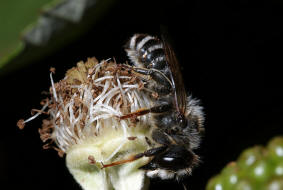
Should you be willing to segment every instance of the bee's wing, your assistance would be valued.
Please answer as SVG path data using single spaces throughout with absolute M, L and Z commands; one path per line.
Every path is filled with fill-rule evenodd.
M 163 39 L 163 44 L 165 52 L 167 62 L 169 66 L 171 73 L 171 78 L 172 84 L 173 84 L 176 107 L 179 112 L 184 114 L 186 109 L 186 105 L 187 101 L 186 102 L 187 97 L 185 89 L 181 72 L 180 67 L 174 52 L 170 45 L 166 42 Z

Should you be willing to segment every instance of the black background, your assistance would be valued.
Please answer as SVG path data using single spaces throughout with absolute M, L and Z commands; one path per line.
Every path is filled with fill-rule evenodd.
M 123 62 L 127 59 L 122 46 L 133 33 L 147 33 L 159 36 L 162 28 L 167 31 L 182 68 L 183 76 L 187 90 L 195 97 L 201 99 L 206 115 L 205 127 L 206 131 L 202 145 L 198 152 L 202 159 L 202 163 L 184 183 L 192 190 L 203 190 L 209 177 L 217 173 L 230 161 L 235 160 L 243 149 L 256 144 L 265 144 L 272 137 L 283 133 L 282 124 L 282 70 L 278 68 L 282 62 L 282 18 L 283 5 L 277 1 L 254 2 L 246 0 L 230 1 L 195 1 L 177 0 L 169 2 L 161 1 L 137 1 L 125 0 L 116 4 L 99 23 L 92 27 L 88 33 L 77 41 L 33 65 L 24 68 L 7 76 L 0 78 L 1 82 L 0 165 L 0 179 L 2 187 L 8 185 L 7 189 L 25 188 L 30 189 L 81 189 L 74 181 L 64 165 L 64 159 L 58 157 L 56 152 L 52 150 L 42 150 L 42 143 L 39 138 L 37 128 L 41 126 L 41 119 L 36 120 L 27 125 L 24 131 L 20 131 L 16 126 L 17 119 L 28 118 L 30 114 L 29 110 L 40 107 L 39 103 L 43 96 L 41 92 L 48 89 L 50 85 L 49 76 L 49 67 L 56 67 L 56 74 L 53 79 L 57 81 L 63 77 L 66 70 L 73 66 L 79 61 L 95 55 L 99 60 L 115 57 L 118 62 Z M 153 180 L 152 184 L 150 189 L 184 189 L 178 182 Z

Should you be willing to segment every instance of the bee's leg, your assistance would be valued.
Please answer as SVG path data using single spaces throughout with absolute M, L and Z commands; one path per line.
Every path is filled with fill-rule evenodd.
M 142 109 L 138 109 L 138 110 L 125 115 L 119 117 L 119 119 L 124 120 L 122 119 L 135 118 L 138 116 L 144 115 L 150 112 L 150 109 L 144 108 L 140 108 Z
M 172 104 L 168 102 L 159 102 L 159 105 L 155 106 L 154 106 L 150 108 L 149 109 L 151 113 L 161 113 L 166 112 L 172 109 Z
M 173 86 L 171 81 L 164 73 L 160 71 L 155 69 L 151 69 L 141 68 L 134 67 L 133 66 L 132 71 L 139 74 L 137 75 L 146 80 L 153 79 L 157 83 L 163 86 L 168 88 L 168 90 L 171 90 L 172 86 Z M 148 77 L 144 77 L 146 76 L 150 76 L 150 78 Z
M 126 163 L 134 161 L 145 156 L 146 157 L 150 157 L 160 153 L 166 150 L 167 146 L 160 146 L 162 147 L 153 148 L 145 151 L 145 152 L 130 156 L 128 159 L 116 161 L 117 162 L 113 162 L 109 164 L 104 165 L 102 162 L 103 167 L 101 169 L 108 167 L 110 167 Z
M 143 108 L 139 109 L 136 111 L 119 117 L 119 119 L 123 119 L 134 118 L 138 116 L 140 116 L 150 113 L 162 113 L 168 111 L 172 108 L 172 105 L 167 102 L 163 102 L 159 104 L 159 105 L 151 107 L 152 108 Z
M 128 65 L 122 64 L 119 67 L 126 70 L 130 73 L 133 73 L 140 78 L 145 81 L 154 80 L 156 84 L 153 85 L 156 92 L 158 93 L 167 94 L 168 94 L 173 91 L 171 90 L 174 88 L 172 82 L 164 73 L 159 70 L 152 68 L 148 69 L 150 68 L 133 67 Z M 152 85 L 152 84 L 153 83 L 147 83 L 150 85 Z
M 152 135 L 152 139 L 156 142 L 164 146 L 170 146 L 168 145 L 172 144 L 172 142 L 167 134 L 162 131 L 159 129 L 155 129 L 154 131 L 153 129 Z

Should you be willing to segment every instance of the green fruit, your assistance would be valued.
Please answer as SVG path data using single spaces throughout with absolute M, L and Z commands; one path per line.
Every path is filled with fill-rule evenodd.
M 229 163 L 222 171 L 221 174 L 223 179 L 222 179 L 224 187 L 224 189 L 230 189 L 235 186 L 236 182 L 237 183 L 239 179 L 239 169 L 236 163 L 234 162 Z
M 271 157 L 272 160 L 277 161 L 283 160 L 283 137 L 276 137 L 272 139 L 268 144 L 267 148 Z
M 264 153 L 264 148 L 261 146 L 254 146 L 256 147 L 249 148 L 242 153 L 238 159 L 237 163 L 242 170 L 248 169 L 249 167 L 253 165 L 256 161 L 261 160 L 262 157 Z
M 273 175 L 280 177 L 283 177 L 283 160 L 282 160 L 278 162 L 274 168 L 273 166 Z
M 264 190 L 283 190 L 283 177 L 279 178 L 276 178 L 271 180 L 263 189 Z
M 249 176 L 253 179 L 258 182 L 264 182 L 268 180 L 271 175 L 272 172 L 271 167 L 268 161 L 263 159 L 264 160 L 259 160 L 253 164 L 253 165 L 247 173 L 247 176 Z
M 232 162 L 228 164 L 222 169 L 221 173 L 210 180 L 206 187 L 206 190 L 283 190 L 283 137 L 274 137 L 268 144 L 266 148 L 262 146 L 257 146 L 244 150 L 240 155 L 236 162 Z
M 224 190 L 224 185 L 222 177 L 219 175 L 217 175 L 210 179 L 206 187 L 206 190 Z
M 255 183 L 253 181 L 246 179 L 242 179 L 244 180 L 240 180 L 235 186 L 233 190 L 256 190 Z

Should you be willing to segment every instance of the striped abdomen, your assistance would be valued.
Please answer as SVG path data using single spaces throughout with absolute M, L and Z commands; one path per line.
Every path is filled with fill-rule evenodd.
M 152 69 L 150 68 L 156 69 L 162 72 L 167 76 L 168 68 L 169 70 L 168 65 L 166 61 L 166 57 L 162 41 L 155 37 L 145 34 L 135 34 L 129 41 L 126 46 L 126 50 L 129 57 L 135 66 L 145 68 Z

